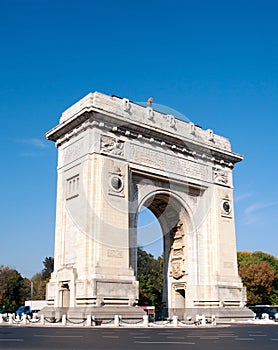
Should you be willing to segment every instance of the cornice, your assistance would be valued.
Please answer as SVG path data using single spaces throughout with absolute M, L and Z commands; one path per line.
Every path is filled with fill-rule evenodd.
M 229 141 L 225 138 L 218 135 L 214 135 L 212 130 L 204 130 L 190 123 L 184 121 L 178 120 L 173 116 L 165 115 L 152 110 L 152 108 L 140 106 L 132 103 L 125 99 L 117 99 L 116 107 L 107 106 L 104 102 L 111 102 L 111 97 L 97 93 L 86 95 L 83 101 L 83 105 L 79 102 L 63 113 L 58 125 L 46 133 L 46 138 L 56 142 L 57 147 L 66 142 L 73 137 L 90 128 L 94 128 L 103 129 L 113 133 L 119 137 L 123 136 L 132 139 L 136 139 L 186 155 L 227 166 L 232 168 L 234 164 L 244 159 L 241 155 L 231 151 Z M 95 102 L 97 96 L 102 98 L 102 110 L 100 107 L 100 101 Z M 135 114 L 138 109 L 139 113 L 138 119 Z M 128 117 L 123 114 L 128 112 Z M 152 121 L 156 117 L 157 122 Z

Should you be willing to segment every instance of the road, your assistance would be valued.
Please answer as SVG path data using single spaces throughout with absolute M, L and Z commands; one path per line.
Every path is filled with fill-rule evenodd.
M 168 349 L 175 350 L 185 349 L 192 350 L 247 350 L 245 349 L 260 350 L 277 349 L 278 345 L 278 324 L 271 325 L 240 325 L 209 327 L 171 328 L 107 328 L 101 327 L 97 328 L 69 328 L 27 327 L 9 326 L 5 325 L 0 327 L 0 349 L 42 349 L 61 350 L 65 349 L 70 350 L 84 349 L 101 350 L 116 350 L 114 349 L 133 350 L 142 349 L 147 350 L 154 349 L 164 350 Z

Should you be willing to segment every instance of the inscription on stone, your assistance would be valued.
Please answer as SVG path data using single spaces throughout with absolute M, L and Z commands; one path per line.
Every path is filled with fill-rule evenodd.
M 108 249 L 107 252 L 107 256 L 111 258 L 122 258 L 123 256 L 122 251 L 114 249 Z
M 225 261 L 224 262 L 224 268 L 233 268 L 233 262 Z
M 149 149 L 144 149 L 135 145 L 130 145 L 131 154 L 131 161 L 138 162 L 141 164 L 151 166 L 163 170 L 167 169 L 167 171 L 173 173 L 181 175 L 195 178 L 199 178 L 203 180 L 207 180 L 208 176 L 208 167 L 205 165 L 197 163 L 193 161 L 179 158 L 163 153 L 159 152 Z

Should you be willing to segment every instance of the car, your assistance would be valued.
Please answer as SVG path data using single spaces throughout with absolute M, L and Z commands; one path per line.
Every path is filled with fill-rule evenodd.
M 255 318 L 262 319 L 268 318 L 271 320 L 278 321 L 278 306 L 276 305 L 256 305 L 254 306 L 249 306 L 249 307 L 255 314 Z
M 17 309 L 15 313 L 17 314 L 15 315 L 22 316 L 23 314 L 27 315 L 31 315 L 30 316 L 32 315 L 32 311 L 30 307 L 31 306 L 22 306 L 18 309 Z
M 15 314 L 19 316 L 22 316 L 24 314 L 30 316 L 32 318 L 33 316 L 37 317 L 40 310 L 38 309 L 32 309 L 30 308 L 32 307 L 24 305 L 26 306 L 22 306 L 17 310 L 16 310 Z

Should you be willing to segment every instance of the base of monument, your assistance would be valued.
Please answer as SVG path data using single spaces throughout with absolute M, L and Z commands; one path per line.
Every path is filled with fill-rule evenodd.
M 169 312 L 170 318 L 174 315 L 178 316 L 180 320 L 196 319 L 196 315 L 204 316 L 208 319 L 212 319 L 214 316 L 217 323 L 226 323 L 242 321 L 246 321 L 250 320 L 254 318 L 254 314 L 249 308 L 245 307 L 220 307 L 202 308 L 198 308 L 176 309 L 170 309 Z
M 56 320 L 60 320 L 64 314 L 69 319 L 86 319 L 89 314 L 96 319 L 107 320 L 114 320 L 115 315 L 119 315 L 124 320 L 129 320 L 138 321 L 143 319 L 143 315 L 147 315 L 145 311 L 138 307 L 126 306 L 103 306 L 99 307 L 95 306 L 79 307 L 71 307 L 67 308 L 63 307 L 52 307 L 48 306 L 40 310 L 39 314 L 43 315 L 47 318 L 55 319 Z
M 95 319 L 109 322 L 113 320 L 116 315 L 120 316 L 122 320 L 137 322 L 142 321 L 143 317 L 147 313 L 139 307 L 125 306 L 103 306 L 99 307 L 95 306 L 69 308 L 61 307 L 54 308 L 49 306 L 42 309 L 39 313 L 45 317 L 57 322 L 61 320 L 64 314 L 68 320 L 85 320 L 89 314 Z M 243 321 L 244 322 L 253 319 L 254 313 L 246 307 L 222 307 L 217 308 L 196 308 L 178 309 L 180 308 L 164 310 L 163 315 L 165 320 L 167 314 L 170 318 L 177 315 L 179 320 L 196 320 L 197 315 L 201 316 L 205 316 L 206 319 L 210 320 L 214 318 L 217 323 L 227 323 Z

